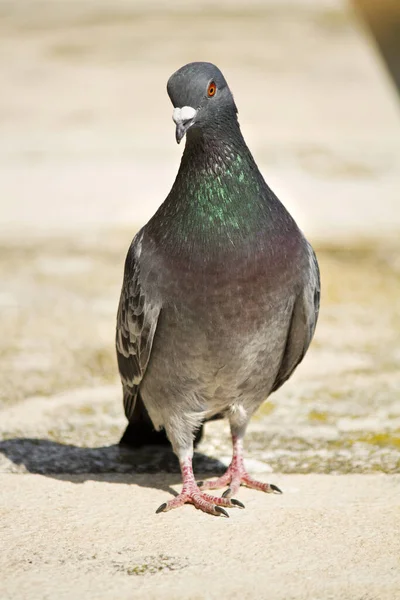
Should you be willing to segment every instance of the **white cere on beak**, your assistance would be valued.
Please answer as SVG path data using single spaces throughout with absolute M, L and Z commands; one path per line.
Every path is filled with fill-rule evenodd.
M 188 106 L 184 106 L 181 108 L 174 108 L 173 113 L 173 120 L 177 125 L 182 124 L 193 119 L 197 112 L 193 107 Z

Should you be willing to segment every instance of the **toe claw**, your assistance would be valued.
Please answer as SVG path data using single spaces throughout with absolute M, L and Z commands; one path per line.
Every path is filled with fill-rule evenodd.
M 241 502 L 236 499 L 230 499 L 231 503 L 235 506 L 239 507 L 240 508 L 245 508 L 245 505 Z
M 167 503 L 163 503 L 163 505 L 162 503 L 156 511 L 156 514 L 163 512 L 164 512 L 165 508 L 167 507 Z
M 200 489 L 204 484 L 204 481 L 199 481 L 198 483 L 197 481 L 197 485 Z
M 229 514 L 221 507 L 216 505 L 214 507 L 215 512 L 220 514 L 228 518 L 229 518 Z
M 232 492 L 231 488 L 227 488 L 227 491 L 226 489 L 224 493 L 223 491 L 222 497 L 224 498 L 228 498 L 229 496 Z
M 280 490 L 280 488 L 273 484 L 270 484 L 270 487 L 273 491 L 278 493 L 280 494 L 284 493 Z

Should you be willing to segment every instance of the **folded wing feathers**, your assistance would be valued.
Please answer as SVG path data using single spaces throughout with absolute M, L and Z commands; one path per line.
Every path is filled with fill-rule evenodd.
M 318 317 L 320 300 L 320 278 L 318 265 L 315 254 L 310 245 L 308 245 L 309 255 L 309 263 L 308 280 L 301 294 L 296 298 L 289 326 L 285 348 L 282 356 L 281 363 L 277 376 L 271 391 L 276 391 L 291 375 L 297 366 L 303 359 L 313 337 Z
M 126 270 L 121 295 L 117 318 L 116 341 L 117 359 L 124 390 L 124 402 L 125 410 L 128 420 L 133 413 L 137 392 L 137 388 L 143 378 L 150 356 L 152 344 L 158 318 L 159 308 L 147 301 L 141 289 L 139 278 L 139 267 L 137 261 L 130 257 L 129 269 Z

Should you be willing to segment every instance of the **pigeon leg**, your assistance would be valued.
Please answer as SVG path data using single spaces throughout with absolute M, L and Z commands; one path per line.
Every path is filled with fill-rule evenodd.
M 226 507 L 237 507 L 244 508 L 243 504 L 237 500 L 229 498 L 216 497 L 206 494 L 200 490 L 194 478 L 191 457 L 187 457 L 180 462 L 183 481 L 183 487 L 181 493 L 171 500 L 163 504 L 157 509 L 156 513 L 165 512 L 178 507 L 186 503 L 191 503 L 198 509 L 210 514 L 218 516 L 223 516 L 230 517 L 225 510 Z
M 233 455 L 232 460 L 225 474 L 221 477 L 215 480 L 203 482 L 199 486 L 201 490 L 213 490 L 229 485 L 228 489 L 223 494 L 223 498 L 229 498 L 239 490 L 240 485 L 266 492 L 267 493 L 282 493 L 280 489 L 273 484 L 264 483 L 256 480 L 249 476 L 244 466 L 242 437 L 232 433 Z

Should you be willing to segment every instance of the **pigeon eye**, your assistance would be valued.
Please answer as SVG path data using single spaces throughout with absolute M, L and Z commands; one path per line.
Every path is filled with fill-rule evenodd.
M 213 81 L 209 84 L 207 92 L 208 96 L 208 97 L 212 97 L 215 95 L 216 91 L 216 85 Z

